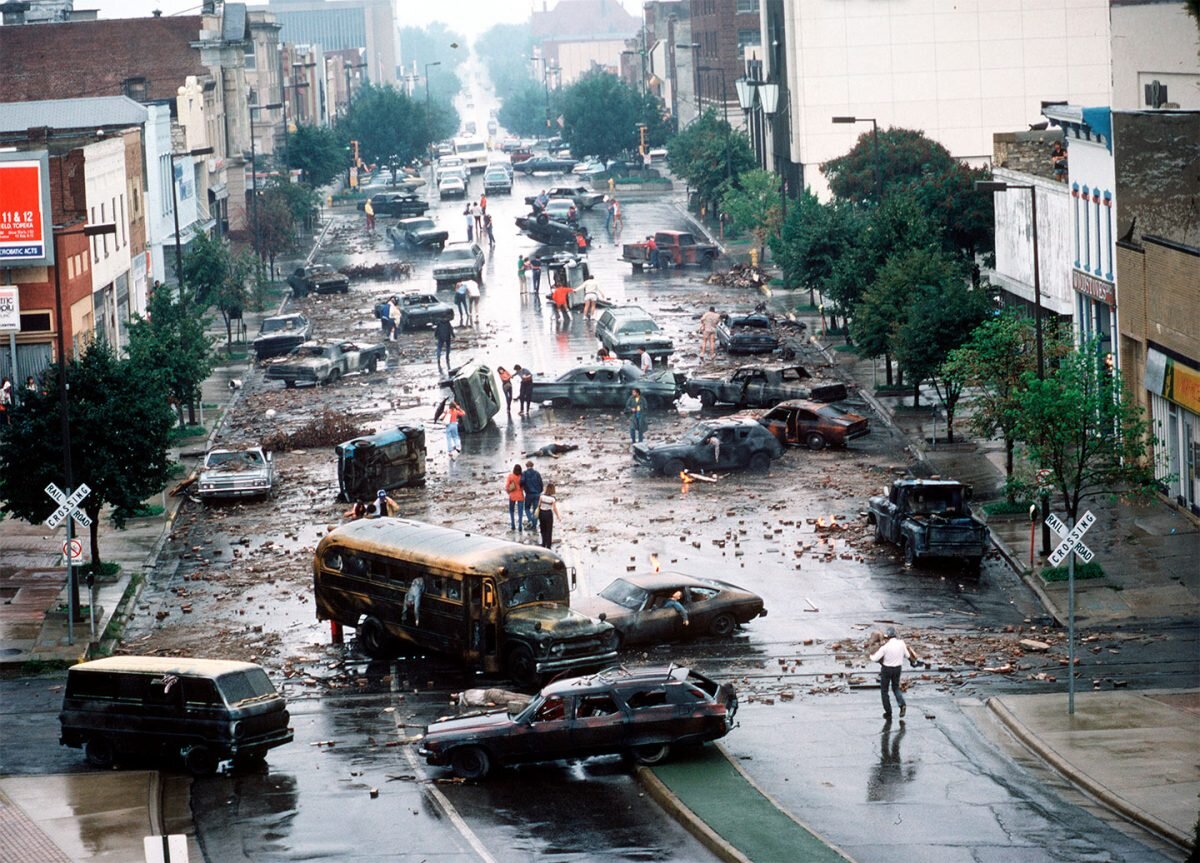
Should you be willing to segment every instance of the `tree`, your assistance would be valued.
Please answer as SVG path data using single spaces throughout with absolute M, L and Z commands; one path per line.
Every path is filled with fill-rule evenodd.
M 756 168 L 742 173 L 736 178 L 734 187 L 726 190 L 722 198 L 722 209 L 729 217 L 735 229 L 748 231 L 754 236 L 761 260 L 764 253 L 767 237 L 778 233 L 781 216 L 781 206 L 779 180 L 777 174 Z
M 249 283 L 257 269 L 255 257 L 247 252 L 235 257 L 222 241 L 200 234 L 193 241 L 184 259 L 184 272 L 189 284 L 197 285 L 197 299 L 203 305 L 214 304 L 221 313 L 227 329 L 227 346 L 232 346 L 232 320 L 240 318 L 244 310 L 257 304 L 256 295 L 251 293 Z
M 697 193 L 702 201 L 713 202 L 719 201 L 725 189 L 732 185 L 731 179 L 754 167 L 756 162 L 747 138 L 711 111 L 707 111 L 669 140 L 668 163 L 671 171 L 685 180 Z
M 183 406 L 187 405 L 191 412 L 200 394 L 200 387 L 213 369 L 212 339 L 205 332 L 206 323 L 198 306 L 169 286 L 160 286 L 147 299 L 147 317 L 136 316 L 130 327 L 127 352 L 135 367 L 153 369 L 177 412 L 180 426 L 184 421 Z M 194 422 L 194 412 L 189 420 Z
M 665 145 L 671 134 L 672 129 L 669 115 L 661 98 L 648 90 L 635 96 L 637 111 L 638 122 L 645 125 L 645 141 L 647 148 L 656 148 Z
M 925 174 L 911 183 L 908 188 L 925 209 L 942 227 L 945 247 L 973 261 L 977 255 L 991 253 L 994 249 L 994 195 L 976 191 L 974 182 L 991 180 L 991 171 L 986 168 L 973 168 L 961 162 L 955 162 L 942 170 Z
M 211 296 L 215 293 L 227 278 L 229 265 L 229 251 L 221 241 L 203 233 L 198 233 L 190 244 L 183 258 L 183 270 L 184 282 L 192 287 L 195 301 L 205 307 L 210 301 Z
M 267 182 L 266 194 L 277 194 L 285 201 L 295 223 L 309 229 L 320 205 L 320 195 L 310 186 L 303 184 L 292 183 L 282 178 L 272 177 Z
M 440 65 L 428 67 L 430 97 L 449 104 L 462 89 L 462 83 L 456 71 L 465 58 L 465 40 L 462 35 L 451 30 L 443 22 L 435 21 L 424 27 L 408 26 L 399 29 L 399 55 L 405 59 L 405 66 L 419 75 L 426 73 L 426 64 L 436 63 Z
M 120 360 L 102 339 L 89 345 L 80 358 L 69 361 L 66 371 L 70 394 L 67 411 L 71 432 L 71 459 L 75 484 L 86 483 L 92 491 L 80 506 L 91 519 L 90 546 L 93 563 L 101 564 L 98 537 L 102 507 L 111 504 L 113 524 L 123 529 L 128 516 L 138 509 L 146 498 L 162 489 L 168 477 L 169 432 L 175 420 L 167 401 L 163 379 L 154 367 L 130 360 Z M 46 370 L 46 391 L 26 396 L 24 407 L 0 438 L 0 497 L 4 512 L 33 523 L 43 521 L 55 507 L 43 491 L 51 481 L 65 488 L 61 408 L 58 392 L 60 364 Z
M 318 126 L 301 125 L 288 136 L 287 150 L 289 166 L 300 170 L 303 182 L 313 187 L 326 185 L 350 164 L 344 145 L 332 129 Z
M 878 165 L 882 180 L 881 184 L 885 198 L 898 188 L 906 188 L 926 174 L 939 174 L 953 167 L 956 162 L 944 146 L 926 137 L 921 131 L 892 127 L 878 132 L 878 162 L 876 157 L 875 138 L 873 131 L 864 132 L 850 151 L 821 165 L 821 170 L 828 180 L 831 192 L 838 197 L 849 201 L 879 203 L 876 180 L 876 166 Z
M 496 93 L 505 104 L 512 94 L 527 81 L 532 82 L 532 63 L 527 59 L 533 55 L 533 35 L 527 23 L 495 24 L 477 38 L 474 46 L 475 52 L 487 67 L 488 73 Z M 504 122 L 505 127 L 517 134 L 533 134 L 518 131 Z
M 593 156 L 605 163 L 637 145 L 637 124 L 639 120 L 639 96 L 630 86 L 611 73 L 600 71 L 594 71 L 584 75 L 562 92 L 561 99 L 561 113 L 563 121 L 563 137 L 577 157 Z
M 277 256 L 286 252 L 294 245 L 296 238 L 296 223 L 287 193 L 282 190 L 280 184 L 267 188 L 260 197 L 257 219 L 257 228 L 252 232 L 253 246 L 261 254 L 268 257 L 270 278 L 275 278 L 275 261 Z
M 1119 377 L 1101 363 L 1097 344 L 1091 341 L 1064 356 L 1043 381 L 1026 372 L 1024 394 L 1015 426 L 1016 435 L 1024 443 L 1032 463 L 1051 471 L 1050 479 L 1072 524 L 1077 519 L 1082 501 L 1099 495 L 1123 493 L 1138 498 L 1151 496 L 1156 486 L 1153 467 L 1147 453 L 1149 426 L 1141 407 L 1135 402 Z
M 367 84 L 358 93 L 338 123 L 337 130 L 344 140 L 358 141 L 360 158 L 369 164 L 388 164 L 393 157 L 404 163 L 424 153 L 429 143 L 436 138 L 430 132 L 441 128 L 432 120 L 432 114 L 444 112 L 447 108 L 440 103 L 430 111 L 430 119 L 427 123 L 424 101 L 417 102 L 400 90 L 391 87 Z
M 559 93 L 556 91 L 548 93 L 540 84 L 527 78 L 513 83 L 498 112 L 498 122 L 511 133 L 522 136 L 546 135 L 548 115 L 556 117 L 559 113 Z
M 836 200 L 828 204 L 821 203 L 807 188 L 789 209 L 779 234 L 767 238 L 775 261 L 781 267 L 785 284 L 788 288 L 807 289 L 810 293 L 810 304 L 815 303 L 814 292 L 818 290 L 823 292 L 837 262 L 853 245 L 861 228 L 859 211 L 845 203 Z

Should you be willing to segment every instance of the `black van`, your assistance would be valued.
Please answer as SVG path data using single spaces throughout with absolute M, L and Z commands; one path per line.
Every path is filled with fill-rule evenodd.
M 118 656 L 78 664 L 69 669 L 60 722 L 60 744 L 83 749 L 90 765 L 109 768 L 122 757 L 177 759 L 196 775 L 212 774 L 222 762 L 231 759 L 240 764 L 263 759 L 269 749 L 294 739 L 285 702 L 261 667 L 253 663 L 201 659 L 140 656 Z

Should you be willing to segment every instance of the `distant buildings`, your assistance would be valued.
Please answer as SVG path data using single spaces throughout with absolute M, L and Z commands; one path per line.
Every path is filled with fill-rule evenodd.
M 617 74 L 620 67 L 622 51 L 626 50 L 626 41 L 635 37 L 640 29 L 639 19 L 631 15 L 615 0 L 560 0 L 551 7 L 548 0 L 543 0 L 541 10 L 534 11 L 530 20 L 530 27 L 544 66 L 537 73 L 544 76 L 547 69 L 557 77 L 550 85 L 567 86 L 595 67 Z
M 364 69 L 367 80 L 379 84 L 395 84 L 397 80 L 397 28 L 391 0 L 271 0 L 266 7 L 281 25 L 280 41 L 294 45 L 318 46 L 321 51 L 342 51 L 346 49 L 359 49 L 363 51 Z

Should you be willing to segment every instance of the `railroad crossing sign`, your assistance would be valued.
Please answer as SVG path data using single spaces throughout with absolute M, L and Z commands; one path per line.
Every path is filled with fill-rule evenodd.
M 72 518 L 82 527 L 91 527 L 91 518 L 77 509 L 78 504 L 84 500 L 90 493 L 90 488 L 85 484 L 81 484 L 69 497 L 52 482 L 45 488 L 45 492 L 59 507 L 44 521 L 49 527 L 55 528 L 68 518 Z
M 1045 522 L 1062 538 L 1062 542 L 1050 553 L 1048 560 L 1052 567 L 1058 566 L 1072 551 L 1085 563 L 1091 562 L 1094 558 L 1094 554 L 1089 547 L 1082 542 L 1082 538 L 1095 521 L 1095 516 L 1087 510 L 1074 527 L 1069 529 L 1067 525 L 1051 513 Z

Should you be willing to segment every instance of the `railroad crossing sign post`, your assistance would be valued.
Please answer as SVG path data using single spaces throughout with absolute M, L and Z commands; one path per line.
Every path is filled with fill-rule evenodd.
M 1075 560 L 1077 556 L 1086 563 L 1091 562 L 1094 558 L 1094 553 L 1081 539 L 1096 520 L 1094 514 L 1087 510 L 1075 525 L 1067 525 L 1051 513 L 1047 518 L 1045 523 L 1063 539 L 1049 556 L 1048 560 L 1052 568 L 1058 566 L 1065 557 L 1068 562 L 1068 715 L 1074 715 L 1075 675 L 1075 595 L 1074 582 Z
M 74 645 L 74 621 L 79 609 L 75 607 L 74 572 L 74 562 L 77 556 L 72 553 L 74 545 L 73 530 L 74 523 L 78 523 L 80 527 L 86 528 L 91 526 L 91 518 L 76 507 L 90 494 L 90 489 L 86 484 L 82 484 L 73 491 L 63 491 L 53 483 L 49 483 L 44 491 L 59 507 L 44 521 L 51 529 L 66 521 L 66 541 L 64 545 L 66 549 L 68 594 L 70 598 L 68 612 L 68 644 Z M 94 590 L 89 590 L 89 601 L 91 641 L 95 642 Z

